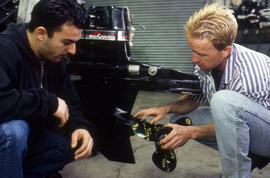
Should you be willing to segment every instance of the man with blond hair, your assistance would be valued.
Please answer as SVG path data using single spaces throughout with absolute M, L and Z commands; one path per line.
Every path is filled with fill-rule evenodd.
M 192 16 L 185 25 L 185 32 L 188 44 L 192 52 L 192 61 L 195 65 L 194 74 L 198 76 L 201 84 L 202 94 L 198 96 L 183 95 L 176 101 L 164 106 L 156 107 L 142 110 L 136 113 L 135 117 L 141 116 L 141 120 L 149 116 L 154 116 L 150 123 L 156 123 L 169 113 L 177 113 L 170 119 L 173 122 L 184 116 L 191 117 L 194 126 L 182 126 L 175 124 L 167 124 L 173 129 L 167 137 L 160 141 L 163 145 L 163 149 L 175 149 L 183 145 L 191 138 L 219 150 L 223 173 L 223 177 L 237 178 L 250 177 L 250 173 L 252 169 L 252 161 L 250 157 L 250 153 L 265 157 L 270 157 L 270 99 L 269 101 L 270 93 L 270 58 L 267 56 L 234 43 L 236 37 L 238 25 L 232 11 L 225 7 L 217 4 L 207 5 Z M 200 103 L 207 103 L 211 105 L 200 106 Z

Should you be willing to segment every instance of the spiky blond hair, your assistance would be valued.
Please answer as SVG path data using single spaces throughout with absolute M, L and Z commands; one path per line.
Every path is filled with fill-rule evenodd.
M 200 39 L 207 39 L 212 42 L 212 43 L 217 50 L 221 50 L 230 45 L 235 41 L 238 26 L 235 18 L 232 11 L 224 6 L 220 6 L 216 3 L 207 5 L 203 8 L 190 17 L 184 27 L 185 29 L 185 34 L 187 38 Z

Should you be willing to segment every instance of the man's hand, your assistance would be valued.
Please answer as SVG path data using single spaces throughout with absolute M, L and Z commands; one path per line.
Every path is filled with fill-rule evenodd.
M 71 142 L 71 148 L 75 148 L 77 146 L 79 142 L 81 143 L 80 147 L 75 151 L 75 157 L 74 159 L 76 160 L 81 158 L 85 158 L 90 156 L 92 151 L 93 144 L 93 140 L 91 136 L 87 130 L 83 129 L 77 129 L 72 133 Z
M 178 147 L 182 146 L 190 139 L 195 139 L 210 138 L 214 138 L 216 137 L 215 130 L 215 126 L 216 125 L 212 124 L 197 126 L 184 126 L 176 124 L 167 124 L 166 127 L 168 127 L 172 128 L 172 131 L 163 139 L 159 142 L 164 146 L 160 147 L 163 149 L 173 150 L 177 148 Z
M 156 123 L 157 122 L 165 117 L 165 116 L 169 111 L 169 106 L 167 105 L 165 106 L 155 107 L 147 109 L 145 109 L 141 110 L 134 115 L 134 117 L 136 117 L 141 116 L 141 120 L 147 119 L 145 118 L 149 116 L 154 116 L 154 117 L 150 122 L 150 124 Z
M 188 140 L 192 138 L 192 126 L 183 126 L 176 124 L 167 124 L 166 127 L 168 127 L 172 128 L 172 130 L 165 138 L 160 141 L 161 145 L 164 145 L 160 148 L 165 149 L 172 150 L 176 149 L 176 148 L 184 145 Z
M 69 117 L 69 113 L 67 105 L 65 101 L 60 98 L 57 97 L 58 101 L 58 106 L 57 111 L 52 115 L 55 117 L 58 119 L 59 119 L 60 122 L 59 127 L 63 127 L 66 122 L 68 121 Z

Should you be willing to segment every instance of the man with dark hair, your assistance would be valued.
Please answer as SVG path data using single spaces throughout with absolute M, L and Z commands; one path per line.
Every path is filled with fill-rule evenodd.
M 88 130 L 89 124 L 84 118 L 80 109 L 80 102 L 68 75 L 66 69 L 65 56 L 76 53 L 75 42 L 79 40 L 83 24 L 84 14 L 84 9 L 73 0 L 40 0 L 34 7 L 32 13 L 30 24 L 10 24 L 6 30 L 0 34 L 0 127 L 0 178 L 21 177 L 43 177 L 59 170 L 75 159 L 84 158 L 90 156 L 93 144 L 93 140 Z

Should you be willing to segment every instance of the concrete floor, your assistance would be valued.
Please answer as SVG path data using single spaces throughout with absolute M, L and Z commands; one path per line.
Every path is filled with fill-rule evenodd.
M 170 173 L 163 172 L 152 163 L 152 153 L 154 152 L 155 148 L 153 143 L 144 140 L 136 136 L 132 136 L 131 141 L 136 161 L 136 164 L 126 164 L 107 160 L 102 154 L 98 154 L 97 156 L 86 159 L 76 161 L 66 166 L 61 172 L 64 178 L 148 178 L 150 177 L 161 178 L 165 177 L 170 178 L 218 178 L 221 176 L 221 167 L 218 152 L 195 141 L 191 140 L 184 146 L 176 150 L 177 162 L 177 166 L 175 170 Z M 131 114 L 133 114 L 143 108 L 147 108 L 149 107 L 163 105 L 175 100 L 180 95 L 169 93 L 147 92 L 140 92 L 137 97 Z M 270 164 L 261 170 L 257 169 L 253 170 L 252 174 L 253 178 L 270 178 Z M 167 124 L 169 116 L 162 121 L 162 122 Z

